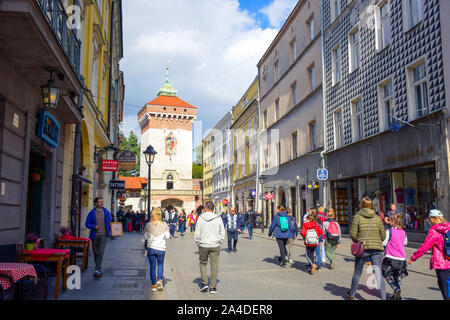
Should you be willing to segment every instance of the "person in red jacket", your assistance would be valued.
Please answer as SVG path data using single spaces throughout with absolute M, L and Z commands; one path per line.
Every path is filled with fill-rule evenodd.
M 319 245 L 319 238 L 323 233 L 323 231 L 317 223 L 318 219 L 317 214 L 312 213 L 306 218 L 306 222 L 303 224 L 301 233 L 304 239 L 305 244 L 306 248 L 306 256 L 309 264 L 306 269 L 312 276 L 318 266 L 314 263 L 314 254 L 316 249 Z

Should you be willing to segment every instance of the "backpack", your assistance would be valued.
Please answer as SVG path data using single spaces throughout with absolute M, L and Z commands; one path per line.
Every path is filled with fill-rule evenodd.
M 288 218 L 286 217 L 281 217 L 279 218 L 280 222 L 280 228 L 282 232 L 285 232 L 289 230 L 288 222 Z
M 447 232 L 443 234 L 444 240 L 444 246 L 443 250 L 444 256 L 446 259 L 450 260 L 450 231 Z
M 334 221 L 329 221 L 329 226 L 326 232 L 327 241 L 331 243 L 337 243 L 339 240 L 340 233 L 339 232 L 339 227 L 337 221 L 333 220 Z
M 305 244 L 310 245 L 316 245 L 316 247 L 319 243 L 319 238 L 315 229 L 308 229 L 306 233 L 305 242 Z

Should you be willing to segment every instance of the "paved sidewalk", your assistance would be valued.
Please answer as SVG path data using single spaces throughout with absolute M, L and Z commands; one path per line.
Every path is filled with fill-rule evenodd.
M 335 270 L 329 270 L 326 262 L 321 271 L 312 276 L 304 271 L 306 263 L 304 241 L 296 241 L 293 251 L 294 263 L 285 268 L 278 267 L 277 260 L 279 254 L 276 242 L 267 236 L 267 230 L 263 236 L 259 229 L 255 229 L 253 240 L 248 239 L 247 229 L 239 238 L 237 253 L 226 253 L 226 238 L 221 250 L 218 283 L 219 294 L 199 293 L 200 273 L 198 259 L 198 250 L 192 235 L 186 234 L 183 238 L 177 233 L 175 239 L 167 240 L 167 248 L 164 268 L 165 287 L 163 292 L 152 292 L 149 274 L 149 262 L 145 256 L 140 233 L 127 233 L 122 237 L 115 240 L 108 240 L 104 258 L 103 268 L 105 273 L 102 279 L 96 279 L 92 277 L 94 265 L 92 252 L 89 267 L 82 275 L 81 290 L 68 290 L 60 295 L 60 300 L 97 300 L 101 299 L 112 300 L 191 300 L 240 300 L 244 299 L 257 300 L 285 299 L 292 300 L 342 300 L 350 285 L 353 272 L 354 260 L 350 253 L 350 239 L 343 239 L 342 245 L 337 250 Z M 409 268 L 409 276 L 403 280 L 402 291 L 404 300 L 429 299 L 441 300 L 441 295 L 438 289 L 434 271 L 429 269 L 429 253 Z M 369 288 L 374 278 L 365 266 L 356 299 L 378 300 L 378 292 Z M 408 256 L 415 250 L 407 247 L 406 251 Z M 386 284 L 387 293 L 391 295 L 392 289 Z M 53 289 L 49 293 L 49 299 L 53 298 Z

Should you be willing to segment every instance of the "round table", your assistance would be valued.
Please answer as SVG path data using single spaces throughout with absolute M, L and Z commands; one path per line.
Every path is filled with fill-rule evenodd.
M 0 273 L 8 275 L 13 278 L 14 282 L 16 282 L 22 278 L 28 276 L 34 277 L 36 284 L 37 282 L 37 274 L 33 266 L 34 265 L 23 263 L 0 263 Z M 5 291 L 10 288 L 10 282 L 6 279 L 0 277 L 0 283 Z

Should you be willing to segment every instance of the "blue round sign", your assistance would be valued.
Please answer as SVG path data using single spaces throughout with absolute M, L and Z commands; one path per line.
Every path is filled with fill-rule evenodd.
M 317 179 L 323 181 L 323 180 L 327 180 L 328 178 L 328 170 L 324 168 L 321 168 L 317 170 Z

